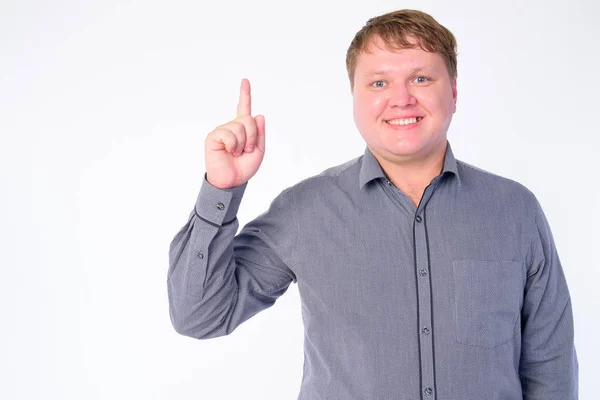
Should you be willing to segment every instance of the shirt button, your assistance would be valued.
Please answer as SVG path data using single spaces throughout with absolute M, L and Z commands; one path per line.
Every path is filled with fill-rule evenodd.
M 388 180 L 387 182 L 388 186 L 392 186 L 392 182 Z
M 216 204 L 216 206 L 219 210 L 223 210 L 224 208 L 224 204 L 220 202 Z
M 419 269 L 421 270 L 419 272 L 420 276 L 425 277 L 427 274 L 427 270 L 423 269 Z
M 203 253 L 199 253 L 198 256 L 199 259 L 203 259 L 204 257 Z
M 422 220 L 421 216 L 416 216 L 415 220 L 416 220 L 419 224 Z
M 428 387 L 424 390 L 425 395 L 429 396 L 432 395 L 433 391 L 433 389 Z
M 431 331 L 427 328 L 423 328 L 422 331 L 423 334 L 428 335 L 430 332 Z

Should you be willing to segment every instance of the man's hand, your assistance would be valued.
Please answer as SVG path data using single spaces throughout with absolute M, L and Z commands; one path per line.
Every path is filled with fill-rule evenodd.
M 265 149 L 265 119 L 263 115 L 251 116 L 251 100 L 250 83 L 245 77 L 242 81 L 236 119 L 219 126 L 207 135 L 205 142 L 205 163 L 208 182 L 214 186 L 223 189 L 242 185 L 255 175 L 263 160 Z

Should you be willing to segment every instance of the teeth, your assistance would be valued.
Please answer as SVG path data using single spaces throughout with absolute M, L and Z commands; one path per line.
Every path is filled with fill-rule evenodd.
M 402 125 L 406 125 L 418 122 L 419 121 L 423 118 L 421 117 L 415 117 L 413 118 L 403 119 L 401 119 L 389 120 L 385 122 L 389 124 Z

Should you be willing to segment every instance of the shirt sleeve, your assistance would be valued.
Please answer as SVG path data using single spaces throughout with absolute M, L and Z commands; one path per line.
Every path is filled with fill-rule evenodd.
M 578 364 L 574 341 L 574 330 L 572 309 L 569 292 L 563 271 L 548 222 L 538 202 L 536 201 L 535 229 L 532 238 L 522 313 L 522 341 L 520 367 L 520 376 L 524 400 L 571 400 L 578 399 Z
M 230 334 L 236 327 L 259 312 L 273 305 L 277 298 L 286 292 L 291 282 L 296 282 L 296 276 L 288 266 L 294 251 L 295 225 L 290 188 L 283 191 L 272 202 L 269 209 L 250 222 L 236 235 L 239 224 L 236 215 L 247 184 L 232 189 L 219 189 L 208 183 L 205 175 L 194 209 L 190 214 L 189 219 L 172 240 L 169 252 L 169 268 L 167 282 L 170 318 L 173 326 L 178 333 L 200 339 L 206 339 Z

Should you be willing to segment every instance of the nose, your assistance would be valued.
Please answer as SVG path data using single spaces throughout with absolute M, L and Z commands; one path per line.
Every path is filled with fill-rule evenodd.
M 416 99 L 411 92 L 411 88 L 406 85 L 396 85 L 391 92 L 391 96 L 389 100 L 390 106 L 404 107 L 411 106 L 416 104 Z

